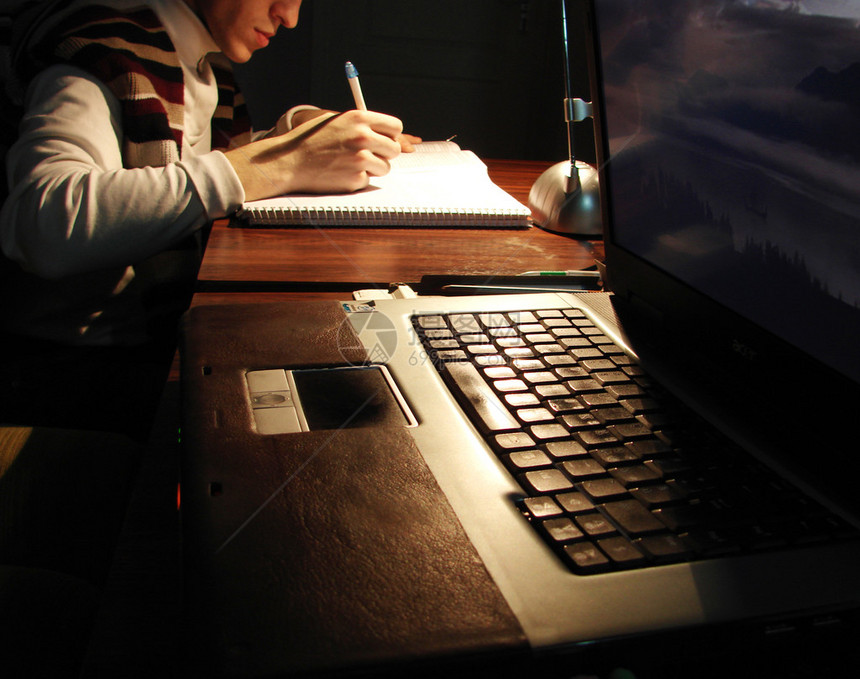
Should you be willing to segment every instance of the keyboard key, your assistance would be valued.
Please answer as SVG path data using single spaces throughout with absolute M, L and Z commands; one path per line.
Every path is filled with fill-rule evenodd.
M 611 424 L 606 428 L 620 440 L 628 440 L 651 437 L 653 434 L 652 430 L 639 422 L 624 422 L 622 423 Z
M 630 567 L 636 565 L 642 565 L 646 562 L 645 555 L 632 543 L 625 536 L 615 536 L 598 540 L 597 544 L 602 551 L 615 563 L 623 566 Z
M 539 450 L 526 450 L 514 452 L 507 456 L 509 466 L 518 471 L 541 467 L 550 466 L 551 462 L 550 458 L 543 452 Z
M 651 512 L 635 500 L 623 500 L 604 504 L 602 508 L 623 531 L 629 535 L 640 535 L 665 530 L 665 525 Z
M 517 311 L 515 312 L 509 312 L 508 316 L 511 322 L 516 324 L 527 323 L 537 323 L 537 317 L 530 311 Z
M 581 412 L 577 412 L 565 414 L 561 418 L 565 425 L 572 431 L 576 431 L 599 426 L 600 423 L 589 410 Z
M 533 334 L 528 334 L 524 336 L 525 341 L 530 344 L 547 343 L 554 343 L 555 341 L 554 337 L 547 333 L 537 333 Z
M 644 537 L 636 540 L 634 544 L 648 556 L 660 562 L 672 562 L 682 560 L 690 556 L 691 551 L 688 545 L 679 537 L 667 533 L 663 534 Z
M 509 379 L 505 380 L 497 380 L 493 381 L 493 387 L 500 392 L 504 392 L 527 391 L 527 386 L 523 381 L 518 379 Z
M 569 395 L 571 393 L 565 385 L 561 384 L 545 384 L 543 385 L 536 385 L 535 390 L 541 397 L 546 398 Z
M 542 522 L 542 527 L 554 542 L 567 542 L 579 539 L 583 537 L 583 532 L 574 523 L 571 519 L 564 517 L 560 518 L 554 518 L 548 519 Z
M 515 370 L 524 371 L 541 370 L 545 367 L 543 362 L 539 359 L 532 358 L 530 359 L 518 359 L 512 359 L 511 365 Z
M 618 371 L 614 362 L 607 358 L 602 359 L 594 359 L 583 361 L 581 365 L 586 369 L 605 386 L 631 384 L 631 380 Z
M 516 416 L 524 423 L 544 422 L 554 420 L 554 416 L 551 412 L 544 408 L 521 408 L 516 411 Z
M 543 324 L 548 328 L 567 327 L 571 327 L 571 322 L 565 318 L 547 318 L 542 320 Z
M 460 346 L 459 342 L 455 339 L 440 339 L 438 340 L 434 340 L 429 342 L 430 347 L 434 349 L 458 349 Z
M 512 432 L 495 435 L 493 441 L 496 447 L 505 451 L 526 448 L 530 448 L 536 446 L 534 441 L 527 433 L 521 432 Z
M 610 478 L 588 480 L 581 483 L 581 488 L 594 500 L 601 501 L 619 497 L 627 496 L 627 492 L 625 488 L 614 479 Z
M 554 336 L 559 338 L 566 337 L 571 337 L 582 336 L 581 331 L 577 328 L 571 325 L 572 326 L 552 328 L 551 332 Z
M 585 429 L 575 433 L 576 438 L 587 447 L 607 446 L 620 444 L 619 439 L 609 431 L 600 429 L 590 430 Z
M 530 515 L 535 518 L 543 518 L 560 515 L 563 511 L 549 496 L 540 496 L 538 497 L 528 497 L 523 499 L 523 504 Z
M 549 469 L 526 472 L 523 476 L 527 486 L 541 494 L 563 490 L 571 489 L 573 486 L 572 482 L 560 471 L 556 469 Z
M 442 376 L 461 396 L 461 402 L 467 410 L 470 415 L 477 419 L 478 426 L 485 432 L 494 432 L 520 428 L 518 422 L 493 392 L 475 367 L 468 362 L 447 364 Z
M 456 350 L 441 350 L 435 353 L 436 359 L 445 363 L 452 362 L 464 362 L 468 360 L 467 354 L 463 351 L 458 349 Z
M 532 384 L 547 383 L 557 382 L 557 377 L 553 372 L 545 371 L 537 371 L 533 372 L 526 372 L 522 374 L 522 378 Z
M 591 407 L 609 407 L 619 405 L 618 401 L 601 389 L 597 389 L 595 393 L 583 393 L 581 397 L 582 400 L 585 405 Z
M 583 347 L 570 347 L 570 353 L 578 359 L 581 360 L 591 358 L 599 358 L 605 355 L 599 348 Z
M 596 334 L 589 337 L 594 344 L 599 345 L 611 345 L 610 349 L 616 348 L 612 339 L 604 335 L 600 334 Z M 605 355 L 612 352 L 610 351 L 605 352 Z
M 561 441 L 551 441 L 546 443 L 546 449 L 554 458 L 566 458 L 587 456 L 588 452 L 579 442 L 569 439 Z
M 580 348 L 589 348 L 593 346 L 591 341 L 586 337 L 582 336 L 578 330 L 576 336 L 559 337 L 559 343 L 566 347 L 571 348 L 575 347 Z
M 642 396 L 646 393 L 639 384 L 629 383 L 621 384 L 607 385 L 607 392 L 618 400 L 638 397 Z
M 623 373 L 619 371 L 607 371 L 605 372 L 597 372 L 593 373 L 593 376 L 602 386 L 620 384 L 625 384 L 630 382 L 629 378 Z
M 555 366 L 568 366 L 573 365 L 577 362 L 574 358 L 566 354 L 548 354 L 543 357 L 543 359 L 548 365 Z
M 552 399 L 547 402 L 547 407 L 555 413 L 562 413 L 585 410 L 585 406 L 577 398 L 564 398 L 562 399 Z
M 475 356 L 471 359 L 475 364 L 482 367 L 493 366 L 502 366 L 507 365 L 507 359 L 501 355 L 495 354 L 493 355 L 485 355 Z
M 632 490 L 631 493 L 637 500 L 641 502 L 647 507 L 657 507 L 676 503 L 685 500 L 689 494 L 675 484 L 658 484 L 654 485 L 645 486 Z
M 579 459 L 567 461 L 562 464 L 563 470 L 575 480 L 603 476 L 607 475 L 605 470 L 595 459 L 588 457 L 584 457 Z
M 475 333 L 480 332 L 481 329 L 476 318 L 470 314 L 453 314 L 449 318 L 453 331 L 458 334 L 469 333 Z
M 562 507 L 564 511 L 570 514 L 574 514 L 592 511 L 595 507 L 593 502 L 585 495 L 577 491 L 562 493 L 555 497 L 557 503 Z
M 483 369 L 483 372 L 486 377 L 490 379 L 515 378 L 516 374 L 509 366 L 491 366 Z
M 632 414 L 636 415 L 644 413 L 650 413 L 658 411 L 660 407 L 659 403 L 653 399 L 634 397 L 627 397 L 623 394 L 620 394 L 622 405 Z M 636 384 L 633 389 L 640 388 Z M 620 396 L 616 394 L 617 399 Z
M 625 443 L 625 447 L 641 458 L 648 458 L 665 454 L 670 452 L 671 448 L 663 442 L 655 438 L 644 440 L 638 440 Z
M 504 400 L 509 406 L 516 407 L 536 406 L 541 402 L 535 395 L 528 392 L 505 393 Z
M 576 517 L 575 522 L 585 534 L 592 538 L 597 537 L 603 537 L 614 534 L 618 532 L 614 525 L 605 517 L 601 513 L 593 512 L 594 513 L 583 514 Z
M 496 347 L 491 344 L 466 344 L 465 348 L 467 352 L 473 355 L 487 355 L 496 354 Z
M 428 340 L 453 339 L 454 337 L 453 333 L 445 327 L 444 329 L 430 330 L 425 330 L 424 335 Z
M 500 313 L 483 313 L 478 314 L 478 318 L 482 325 L 488 328 L 501 328 L 510 326 L 510 322 L 506 319 L 504 315 Z
M 628 466 L 609 469 L 611 475 L 623 485 L 628 488 L 640 486 L 648 483 L 661 481 L 663 477 L 653 469 L 643 465 Z M 624 449 L 612 449 L 624 451 Z M 599 458 L 599 454 L 594 456 Z
M 618 426 L 608 427 L 617 437 L 623 422 L 634 424 L 638 427 L 643 427 L 638 422 L 632 421 L 629 411 L 622 407 L 607 407 L 595 410 L 594 415 L 603 425 L 614 424 Z M 644 430 L 650 435 L 650 430 Z M 623 436 L 618 438 L 624 438 Z
M 564 553 L 570 561 L 575 571 L 586 574 L 600 572 L 604 571 L 610 564 L 608 559 L 597 547 L 590 543 L 586 542 L 578 542 L 564 546 Z
M 418 326 L 424 329 L 447 329 L 447 324 L 444 318 L 439 315 L 426 315 L 417 317 Z
M 496 344 L 500 347 L 506 348 L 507 347 L 522 347 L 526 346 L 526 342 L 522 339 L 518 337 L 496 337 Z
M 556 374 L 563 379 L 589 379 L 589 373 L 584 369 L 580 367 L 560 367 L 555 370 Z M 550 363 L 551 357 L 547 357 L 546 361 Z
M 532 350 L 537 354 L 543 356 L 551 354 L 560 354 L 564 352 L 564 348 L 556 343 L 546 343 L 544 344 L 536 344 L 532 346 Z
M 590 451 L 592 456 L 601 462 L 605 467 L 613 467 L 620 465 L 639 462 L 641 459 L 635 452 L 625 447 L 616 447 L 607 448 L 597 448 Z M 643 467 L 647 472 L 649 476 L 654 476 L 652 472 Z M 621 469 L 629 469 L 625 467 Z
M 474 334 L 464 334 L 459 337 L 459 341 L 465 344 L 487 344 L 490 340 L 486 334 L 480 333 Z
M 606 396 L 600 384 L 596 381 L 592 379 L 574 379 L 566 382 L 566 386 L 574 393 L 600 392 L 599 396 Z
M 530 427 L 529 431 L 537 440 L 546 441 L 552 439 L 567 438 L 569 434 L 566 428 L 559 424 L 541 424 Z

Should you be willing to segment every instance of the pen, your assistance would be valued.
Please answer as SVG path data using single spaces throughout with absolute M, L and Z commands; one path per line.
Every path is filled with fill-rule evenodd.
M 366 111 L 367 109 L 363 96 L 358 76 L 358 72 L 352 62 L 346 61 L 345 68 L 346 76 L 352 92 L 355 101 L 356 109 Z
M 597 290 L 602 287 L 599 277 L 590 275 L 598 272 L 570 272 L 584 275 L 562 276 L 564 275 L 539 276 L 476 274 L 451 275 L 425 274 L 416 288 L 417 293 L 423 295 L 446 293 L 460 294 L 470 290 L 475 292 L 488 291 L 496 292 L 513 291 L 545 291 Z
M 599 278 L 600 276 L 599 272 L 595 271 L 581 270 L 567 271 L 561 270 L 563 271 L 527 271 L 516 275 L 523 276 L 565 276 L 572 277 L 595 278 Z

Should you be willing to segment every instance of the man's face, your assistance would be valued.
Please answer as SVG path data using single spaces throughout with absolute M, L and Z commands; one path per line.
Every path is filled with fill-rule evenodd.
M 292 29 L 296 25 L 302 0 L 185 0 L 189 5 L 202 16 L 215 42 L 231 61 L 239 63 L 246 62 L 256 50 L 265 47 L 271 38 L 282 25 Z

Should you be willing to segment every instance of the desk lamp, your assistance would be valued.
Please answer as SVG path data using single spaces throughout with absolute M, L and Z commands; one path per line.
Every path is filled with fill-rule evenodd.
M 569 158 L 548 168 L 535 182 L 530 191 L 528 203 L 534 222 L 546 230 L 573 236 L 596 238 L 602 237 L 602 224 L 600 210 L 598 175 L 596 169 L 588 164 L 575 158 L 573 134 L 573 125 L 592 116 L 592 103 L 571 97 L 568 37 L 565 0 L 561 0 L 564 55 L 565 119 L 567 127 Z

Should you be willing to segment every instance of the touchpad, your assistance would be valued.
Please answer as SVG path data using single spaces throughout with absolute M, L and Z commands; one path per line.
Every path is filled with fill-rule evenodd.
M 383 426 L 414 426 L 416 421 L 385 366 L 374 365 L 313 369 L 281 369 L 253 371 L 246 374 L 255 422 L 259 433 L 274 434 L 304 431 Z

